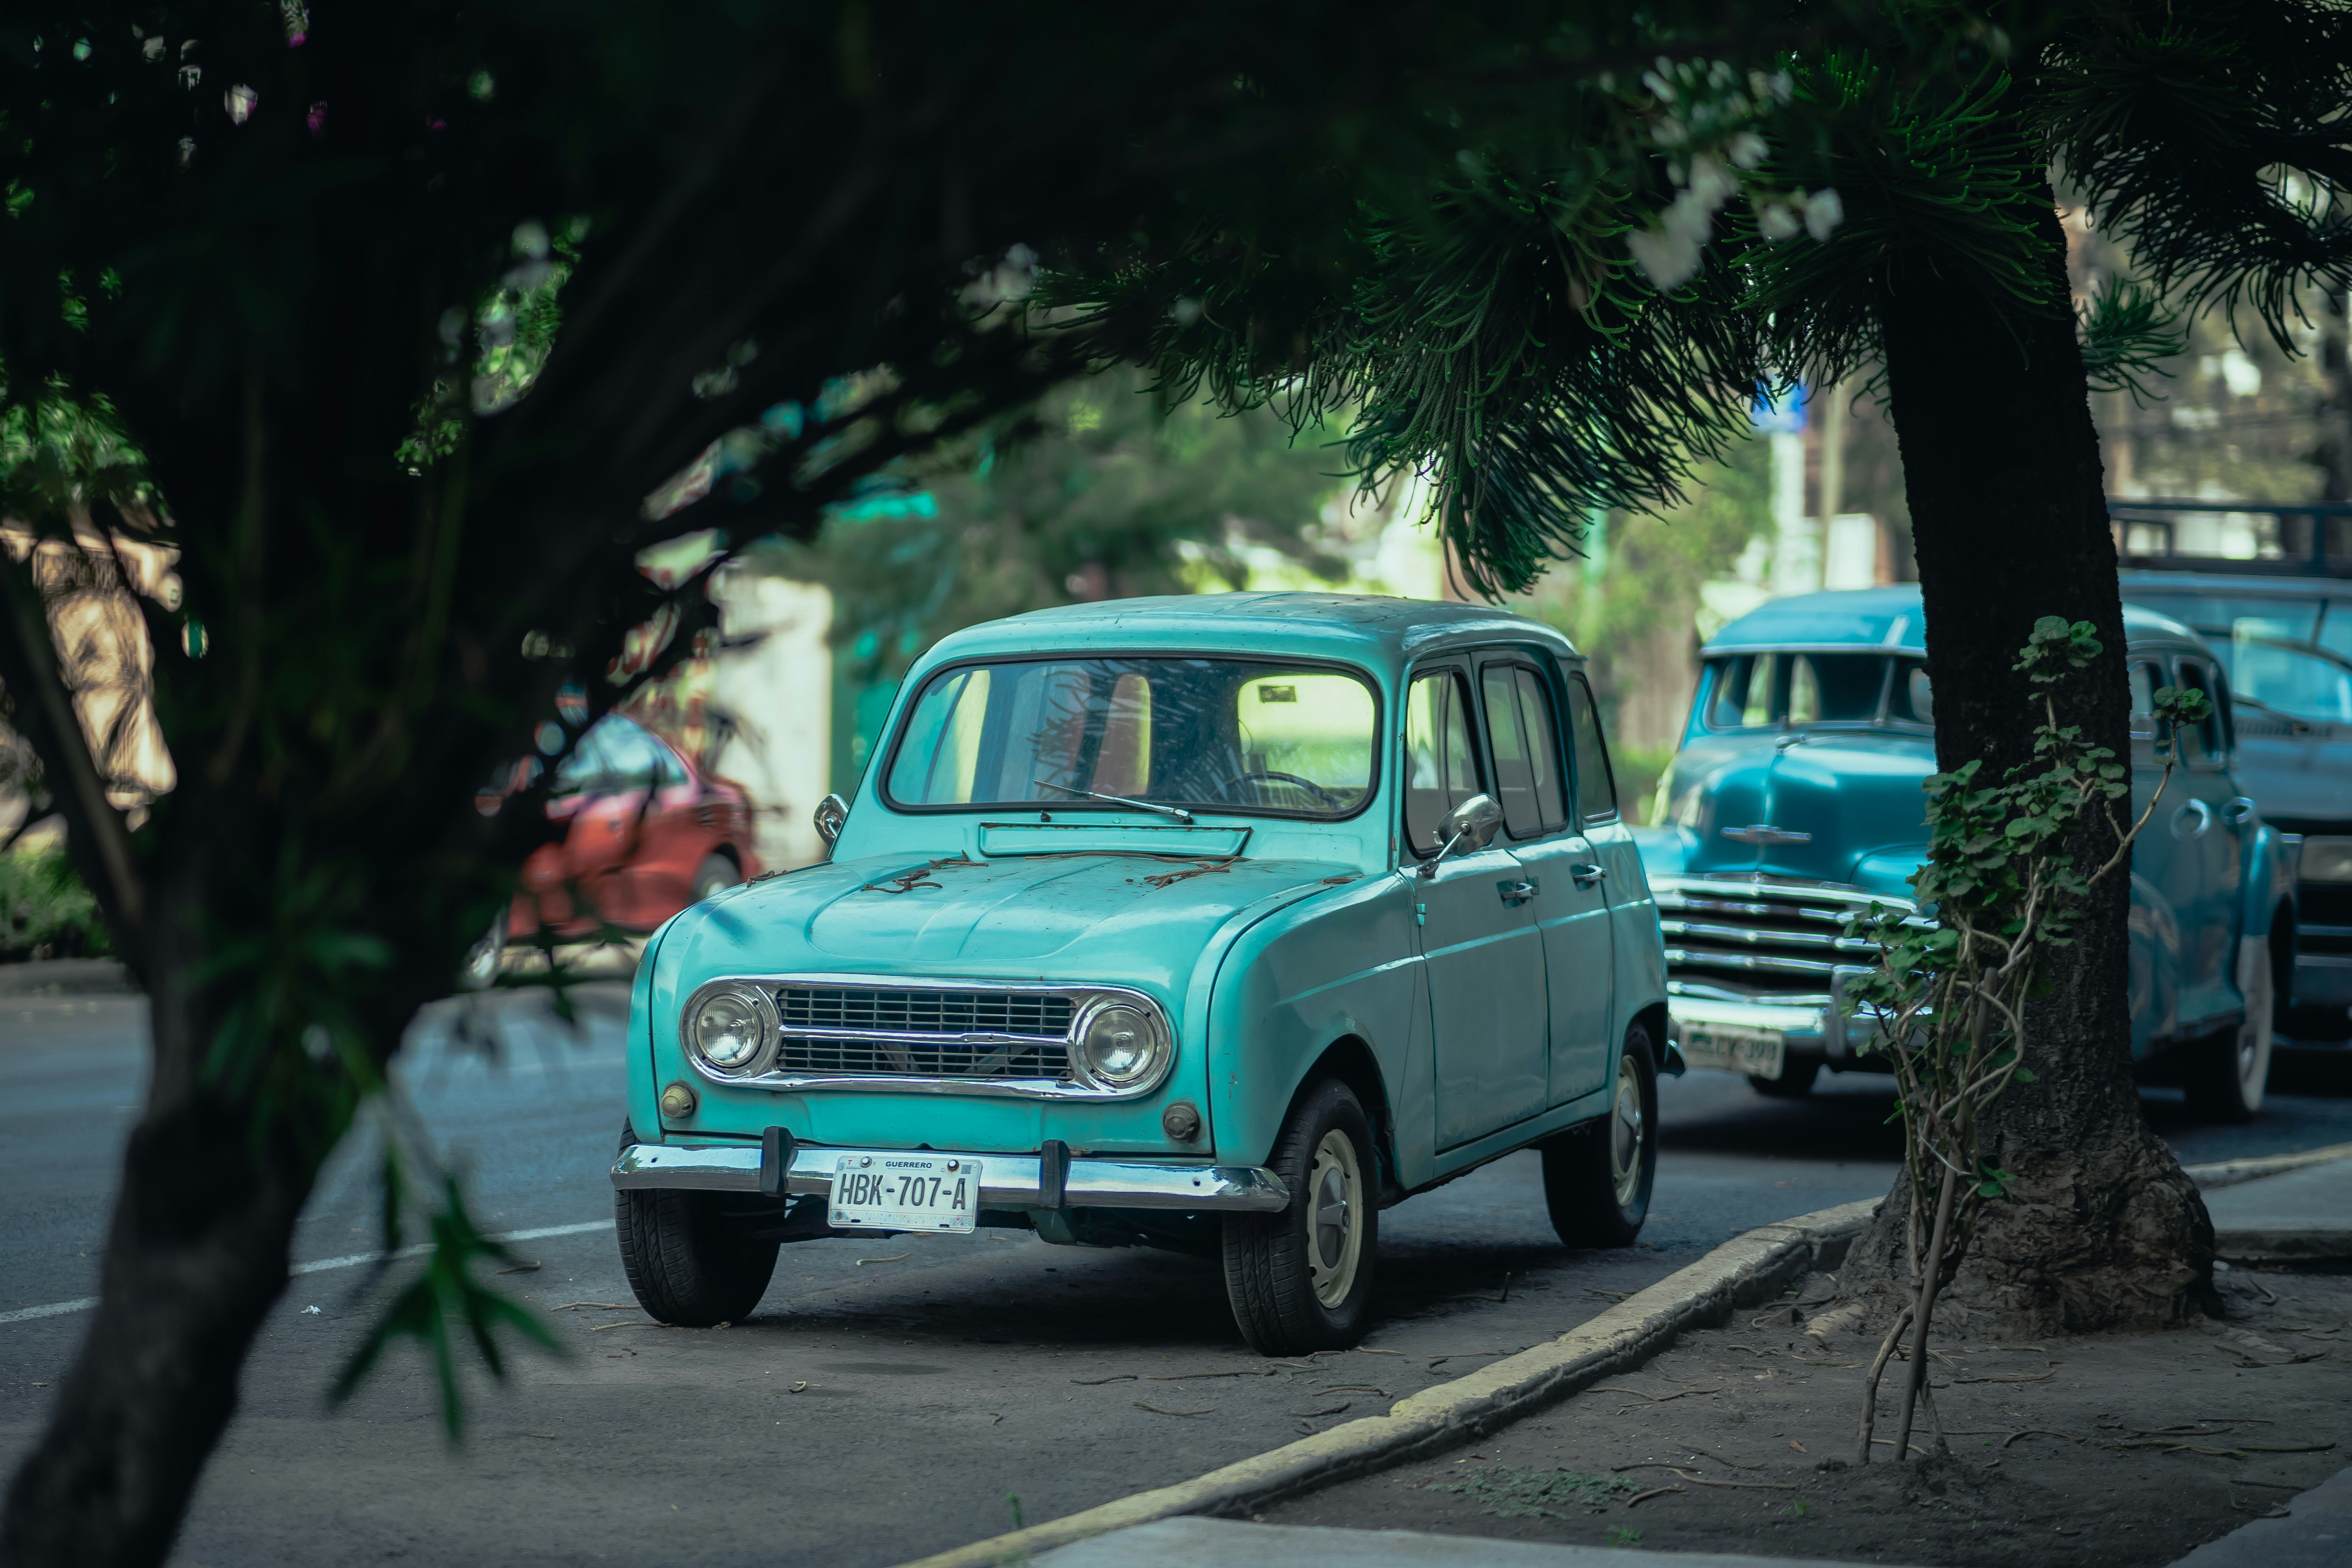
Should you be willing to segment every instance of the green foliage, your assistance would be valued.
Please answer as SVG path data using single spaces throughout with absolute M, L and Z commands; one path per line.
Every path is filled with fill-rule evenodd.
M 1621 1476 L 1591 1475 L 1564 1469 L 1538 1469 L 1496 1466 L 1466 1471 L 1461 1482 L 1435 1485 L 1430 1489 L 1463 1493 L 1480 1504 L 1488 1515 L 1504 1518 L 1567 1518 L 1578 1513 L 1601 1511 L 1609 1502 L 1639 1490 L 1639 1484 Z
M 2352 73 L 2352 11 L 2326 0 L 2204 0 L 2190 7 L 2142 0 L 2113 9 L 2093 9 L 2053 37 L 2029 113 L 2034 127 L 2105 228 L 2125 241 L 2153 288 L 2189 307 L 2250 308 L 2283 348 L 2294 348 L 2289 326 L 2303 290 L 2316 282 L 2340 289 L 2352 271 L 2352 224 L 2339 195 L 2352 129 L 2342 110 Z
M 38 957 L 82 957 L 105 955 L 112 952 L 102 916 L 61 846 L 46 844 L 0 854 L 0 961 L 19 961 Z
M 1032 419 L 960 440 L 845 507 L 825 539 L 814 546 L 771 542 L 749 552 L 753 565 L 827 585 L 835 595 L 832 637 L 857 681 L 890 681 L 940 637 L 978 622 L 1086 598 L 1244 587 L 1265 559 L 1280 562 L 1305 580 L 1344 578 L 1347 563 L 1319 546 L 1322 512 L 1345 489 L 1323 431 L 1294 433 L 1263 409 L 1227 416 L 1200 400 L 1163 408 L 1134 373 L 1115 372 L 1066 385 L 1042 399 Z
M 2136 403 L 2150 395 L 2141 378 L 2150 374 L 2168 374 L 2158 363 L 2181 352 L 2188 341 L 2176 314 L 2166 309 L 2156 295 L 2127 279 L 2111 276 L 2104 280 L 2082 316 L 2079 333 L 2088 384 L 2096 390 L 2130 391 Z
M 504 1377 L 505 1362 L 494 1331 L 504 1327 L 558 1356 L 567 1352 L 541 1316 L 498 1293 L 474 1277 L 474 1266 L 483 1260 L 512 1265 L 522 1260 L 483 1234 L 472 1221 L 457 1181 L 446 1180 L 439 1208 L 430 1219 L 432 1237 L 425 1261 L 412 1281 L 394 1294 L 338 1373 L 330 1395 L 339 1405 L 353 1394 L 393 1340 L 414 1338 L 425 1352 L 437 1375 L 446 1432 L 452 1442 L 463 1436 L 465 1413 L 450 1324 L 462 1323 L 485 1368 L 495 1377 Z M 396 1205 L 386 1200 L 385 1254 L 401 1250 Z M 384 1176 L 386 1194 L 397 1193 L 401 1178 L 395 1168 Z

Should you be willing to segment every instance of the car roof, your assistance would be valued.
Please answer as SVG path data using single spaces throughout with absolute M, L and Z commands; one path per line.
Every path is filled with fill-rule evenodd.
M 925 668 L 954 660 L 1014 654 L 1146 651 L 1316 658 L 1394 668 L 1424 652 L 1498 640 L 1546 646 L 1563 658 L 1576 653 L 1563 634 L 1541 622 L 1488 605 L 1311 591 L 1241 593 L 1123 598 L 1042 609 L 969 627 L 945 637 L 921 660 Z
M 2192 573 L 2164 570 L 2126 570 L 2118 574 L 2126 594 L 2154 591 L 2236 597 L 2252 595 L 2309 599 L 2352 599 L 2352 583 L 2344 579 L 2266 574 Z
M 1754 649 L 1853 648 L 1873 647 L 1925 657 L 1925 619 L 1917 584 L 1895 584 L 1868 589 L 1818 592 L 1773 600 L 1726 625 L 1701 650 L 1708 656 Z M 2164 639 L 2202 646 L 2197 633 L 2178 620 L 2140 605 L 2127 603 L 2122 607 L 2128 643 Z

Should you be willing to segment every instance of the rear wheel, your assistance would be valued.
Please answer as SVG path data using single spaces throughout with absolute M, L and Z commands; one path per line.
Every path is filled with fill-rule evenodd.
M 1606 1116 L 1558 1136 L 1542 1146 L 1545 1195 L 1550 1218 L 1562 1241 L 1571 1247 L 1625 1247 L 1634 1242 L 1644 1222 L 1655 1175 L 1656 1075 L 1648 1030 L 1639 1023 L 1629 1028 L 1612 1083 L 1611 1105 Z
M 2240 1025 L 2196 1044 L 2181 1075 L 2189 1110 L 2216 1121 L 2242 1122 L 2255 1117 L 2263 1104 L 2273 1050 L 2275 986 L 2268 942 L 2252 937 L 2241 941 L 2236 978 L 2246 1005 Z
M 1245 1341 L 1263 1355 L 1290 1355 L 1351 1345 L 1362 1335 L 1368 1320 L 1377 1245 L 1376 1162 L 1369 1120 L 1352 1090 L 1337 1079 L 1324 1079 L 1307 1090 L 1277 1142 L 1271 1166 L 1291 1193 L 1290 1205 L 1277 1215 L 1227 1215 L 1223 1227 L 1223 1251 L 1230 1305 Z
M 697 870 L 691 887 L 691 901 L 699 902 L 720 890 L 737 884 L 741 879 L 740 868 L 725 855 L 714 853 L 706 857 Z
M 754 1239 L 751 1232 L 773 1217 L 765 1211 L 738 1214 L 730 1210 L 750 1208 L 745 1194 L 671 1189 L 616 1191 L 616 1225 L 621 1256 L 633 1292 L 646 1312 L 659 1321 L 697 1328 L 740 1321 L 756 1309 L 772 1276 L 780 1242 Z M 633 1132 L 625 1128 L 624 1145 L 635 1141 Z

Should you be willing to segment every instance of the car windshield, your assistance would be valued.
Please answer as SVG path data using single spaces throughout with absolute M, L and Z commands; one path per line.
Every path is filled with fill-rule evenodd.
M 2352 723 L 2352 602 L 2298 596 L 2133 588 L 2130 599 L 2184 621 L 2200 634 L 2225 666 L 2234 698 L 2263 710 L 2314 722 Z
M 1704 721 L 1709 730 L 1881 722 L 1885 720 L 1919 724 L 1932 723 L 1932 701 L 1924 665 L 1916 658 L 1892 658 L 1882 653 L 1795 652 L 1770 651 L 1718 658 L 1708 662 L 1714 677 Z M 1896 666 L 1890 691 L 1890 666 Z
M 551 793 L 558 797 L 578 795 L 600 795 L 643 788 L 650 782 L 661 788 L 685 782 L 688 776 L 683 764 L 669 748 L 639 725 L 618 713 L 607 713 L 583 736 L 569 757 L 556 769 Z
M 1365 803 L 1373 788 L 1377 706 L 1371 686 L 1356 675 L 1331 669 L 1234 659 L 1147 658 L 1052 658 L 954 667 L 932 677 L 910 709 L 886 777 L 887 795 L 896 806 L 942 808 L 1017 805 L 1060 809 L 1117 809 L 1118 802 L 1318 817 L 1349 816 Z

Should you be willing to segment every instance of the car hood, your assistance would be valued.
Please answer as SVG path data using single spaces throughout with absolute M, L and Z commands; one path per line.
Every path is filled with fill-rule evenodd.
M 2238 721 L 2239 749 L 2233 771 L 2240 787 L 2254 799 L 2265 818 L 2315 828 L 2352 825 L 2352 725 L 2312 725 L 2302 734 L 2276 734 L 2287 726 L 2241 710 Z
M 1176 987 L 1223 924 L 1254 905 L 1266 909 L 1364 878 L 1362 870 L 1337 863 L 1307 860 L 1178 859 L 1141 854 L 1066 853 L 989 859 L 923 858 L 902 854 L 812 867 L 723 894 L 688 913 L 665 941 L 660 957 L 667 971 L 674 960 L 698 973 L 915 973 L 1014 978 L 1125 980 Z
M 1864 863 L 1880 856 L 1911 862 L 1926 850 L 1924 780 L 1937 771 L 1932 737 L 1893 732 L 1814 731 L 1696 737 L 1676 755 L 1669 788 L 1665 832 L 1643 833 L 1644 854 L 1663 874 L 1764 875 L 1849 884 L 1878 880 Z

